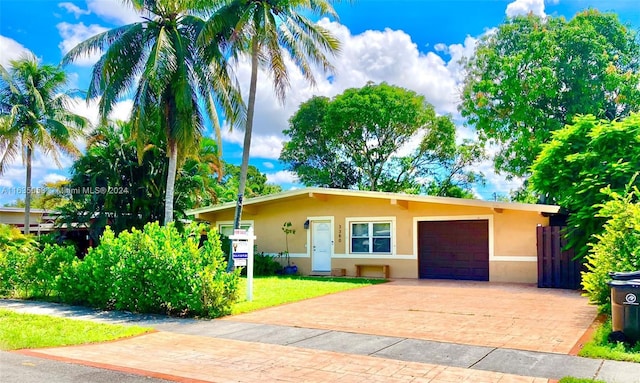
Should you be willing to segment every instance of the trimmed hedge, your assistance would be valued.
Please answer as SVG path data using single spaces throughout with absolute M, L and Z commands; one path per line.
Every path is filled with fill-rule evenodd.
M 76 259 L 74 248 L 47 244 L 40 252 L 31 241 L 26 245 L 18 241 L 4 241 L 12 244 L 0 257 L 0 295 L 43 298 L 52 297 L 66 303 L 87 305 L 103 309 L 113 309 L 144 313 L 160 313 L 174 315 L 216 317 L 229 314 L 238 294 L 240 269 L 228 274 L 226 270 L 226 261 L 220 246 L 219 236 L 213 231 L 208 234 L 208 240 L 198 246 L 205 226 L 192 224 L 180 231 L 172 224 L 161 226 L 156 223 L 149 223 L 141 230 L 124 231 L 117 236 L 107 227 L 98 246 L 90 250 L 83 260 Z

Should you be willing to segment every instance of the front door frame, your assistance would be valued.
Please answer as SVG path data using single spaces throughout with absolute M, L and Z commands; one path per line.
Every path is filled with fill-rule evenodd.
M 307 217 L 309 224 L 309 230 L 307 230 L 307 254 L 310 259 L 310 268 L 312 272 L 317 270 L 313 270 L 313 233 L 313 222 L 324 221 L 329 221 L 330 229 L 330 245 L 329 247 L 330 257 L 331 262 L 335 253 L 335 239 L 334 237 L 335 233 L 334 216 L 316 216 L 312 217 Z M 324 272 L 331 271 L 330 270 L 317 271 L 319 272 Z

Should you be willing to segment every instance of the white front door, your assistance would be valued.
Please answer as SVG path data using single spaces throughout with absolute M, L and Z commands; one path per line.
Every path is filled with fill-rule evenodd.
M 331 271 L 331 251 L 332 247 L 331 238 L 331 221 L 311 221 L 312 227 L 312 250 L 311 254 L 312 260 L 312 271 L 321 272 L 327 272 Z

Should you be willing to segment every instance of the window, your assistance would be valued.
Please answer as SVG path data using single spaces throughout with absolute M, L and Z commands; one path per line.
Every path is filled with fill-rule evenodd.
M 351 222 L 351 253 L 391 253 L 391 222 Z

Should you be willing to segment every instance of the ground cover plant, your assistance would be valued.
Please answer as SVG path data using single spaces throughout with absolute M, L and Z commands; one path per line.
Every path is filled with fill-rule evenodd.
M 233 306 L 232 313 L 238 314 L 297 301 L 347 290 L 385 282 L 387 280 L 381 279 L 317 277 L 285 276 L 278 277 L 262 277 L 254 278 L 253 297 L 253 301 L 250 302 L 245 300 L 246 294 L 246 279 L 241 280 L 239 292 L 239 301 Z
M 606 382 L 598 380 L 587 379 L 571 377 L 564 377 L 557 383 L 606 383 Z
M 0 350 L 14 350 L 19 349 L 63 346 L 108 341 L 138 335 L 152 331 L 153 329 L 136 326 L 129 326 L 97 323 L 95 322 L 54 317 L 45 315 L 25 314 L 15 312 L 11 310 L 0 308 Z
M 609 319 L 602 324 L 596 331 L 592 340 L 587 343 L 579 352 L 579 356 L 601 359 L 635 362 L 640 363 L 640 342 L 633 346 L 620 342 L 609 342 L 608 338 L 612 330 L 611 320 Z

